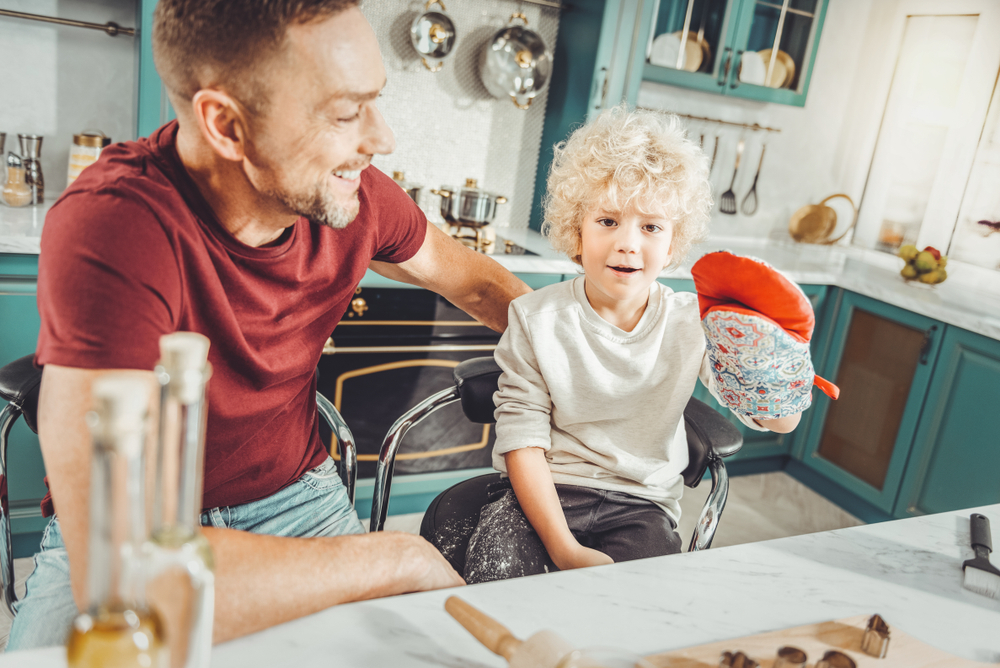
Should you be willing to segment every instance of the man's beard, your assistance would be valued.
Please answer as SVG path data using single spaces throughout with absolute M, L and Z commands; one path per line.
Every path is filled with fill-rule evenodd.
M 295 194 L 285 191 L 273 190 L 268 193 L 296 213 L 315 223 L 335 229 L 344 229 L 358 216 L 360 205 L 356 195 L 351 207 L 344 207 L 337 202 L 331 193 L 325 190 L 321 184 L 317 185 L 310 193 Z

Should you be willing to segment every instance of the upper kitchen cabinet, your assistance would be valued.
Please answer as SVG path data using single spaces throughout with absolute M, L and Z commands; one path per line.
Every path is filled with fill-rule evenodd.
M 635 42 L 633 57 L 642 62 L 641 80 L 690 88 L 724 95 L 804 107 L 828 0 L 658 0 L 644 5 L 645 19 L 639 23 L 647 33 Z

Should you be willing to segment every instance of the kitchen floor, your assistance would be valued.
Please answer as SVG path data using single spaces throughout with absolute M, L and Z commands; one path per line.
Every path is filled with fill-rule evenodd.
M 859 525 L 863 523 L 792 478 L 780 472 L 737 477 L 730 479 L 730 492 L 723 517 L 713 543 L 715 548 Z M 686 489 L 682 501 L 682 518 L 679 530 L 686 547 L 711 485 L 704 481 L 697 489 Z M 390 516 L 386 523 L 386 530 L 418 532 L 421 519 L 420 514 Z M 23 583 L 33 567 L 31 558 L 15 559 L 16 590 L 19 596 L 24 594 Z M 4 608 L 0 617 L 0 646 L 6 646 L 10 623 L 9 612 Z

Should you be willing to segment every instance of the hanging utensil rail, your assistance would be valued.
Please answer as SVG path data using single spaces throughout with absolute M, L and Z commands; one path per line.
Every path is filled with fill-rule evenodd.
M 2 16 L 69 26 L 99 30 L 113 37 L 120 34 L 125 35 L 134 36 L 136 32 L 134 28 L 121 27 L 116 22 L 109 22 L 105 24 L 100 24 L 27 13 L 9 10 L 0 9 L 0 16 Z
M 683 118 L 732 126 L 745 128 L 755 131 L 763 131 L 780 133 L 781 129 L 763 126 L 756 123 L 750 124 L 740 123 L 727 121 L 706 117 L 677 113 L 674 114 L 677 116 Z M 650 111 L 665 111 L 641 107 L 639 108 Z
M 537 5 L 550 8 L 558 9 L 560 10 L 569 8 L 569 5 L 564 3 L 551 1 L 552 0 L 517 0 L 520 2 Z

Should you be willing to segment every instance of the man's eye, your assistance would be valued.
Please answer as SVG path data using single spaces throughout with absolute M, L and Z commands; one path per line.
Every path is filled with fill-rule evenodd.
M 352 122 L 358 119 L 360 115 L 360 112 L 349 117 L 343 118 L 337 118 L 338 122 L 345 123 Z

